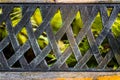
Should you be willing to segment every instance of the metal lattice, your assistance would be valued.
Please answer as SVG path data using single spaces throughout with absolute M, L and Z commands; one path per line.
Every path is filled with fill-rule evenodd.
M 19 4 L 15 3 L 17 4 L 0 4 L 0 6 L 2 10 L 2 14 L 0 14 L 0 21 L 1 25 L 4 21 L 8 32 L 8 34 L 5 38 L 1 40 L 0 45 L 0 71 L 110 71 L 114 70 L 114 69 L 108 66 L 108 63 L 114 58 L 116 61 L 118 67 L 116 70 L 119 70 L 120 60 L 120 41 L 119 37 L 117 38 L 116 39 L 111 30 L 111 28 L 116 19 L 119 14 L 120 9 L 120 5 L 118 4 L 46 4 L 29 4 L 31 3 L 25 4 Z M 50 21 L 58 9 L 60 10 L 62 17 L 63 24 L 61 28 L 60 28 L 55 35 L 53 32 L 53 30 L 50 24 Z M 32 16 L 36 9 L 37 8 L 39 8 L 41 12 L 43 19 L 43 20 L 42 24 L 37 27 L 36 31 L 33 31 L 32 26 L 30 21 L 30 17 Z M 83 26 L 80 30 L 77 36 L 75 37 L 72 29 L 71 24 L 74 20 L 75 16 L 78 11 L 80 11 L 81 19 L 82 17 Z M 18 24 L 14 27 L 12 25 L 10 17 L 10 14 L 14 7 L 21 7 L 22 9 L 22 17 Z M 100 13 L 103 28 L 102 29 L 102 30 L 96 38 L 95 38 L 91 29 L 91 27 L 98 13 Z M 28 35 L 28 40 L 22 45 L 19 44 L 18 40 L 16 35 L 20 32 L 23 27 L 25 27 L 27 31 Z M 37 40 L 39 36 L 43 34 L 44 31 L 46 33 L 49 40 L 49 44 L 47 45 L 42 49 L 39 46 Z M 79 49 L 79 45 L 84 38 L 85 36 L 87 38 L 90 47 L 89 48 L 85 53 L 84 55 L 81 54 L 81 50 Z M 58 42 L 65 34 L 69 42 L 69 46 L 62 52 L 61 51 L 59 45 L 58 47 Z M 105 39 L 107 39 L 110 46 L 110 50 L 103 56 L 100 52 L 99 47 L 103 43 Z M 48 65 L 48 64 L 45 58 L 52 50 L 56 58 L 56 60 L 52 65 Z M 27 60 L 25 56 L 25 53 L 30 49 L 32 49 L 34 54 L 34 58 L 29 62 Z M 67 59 L 73 54 L 76 60 L 76 64 L 71 67 L 66 63 Z M 92 58 L 90 57 L 94 57 L 97 64 L 97 66 L 93 68 L 90 68 L 87 63 Z M 6 58 L 5 54 L 9 56 L 9 49 L 7 53 L 6 48 L 9 46 L 10 43 L 13 50 L 12 55 L 8 58 Z M 107 9 L 109 8 L 113 9 L 112 10 L 110 15 L 108 15 Z M 19 63 L 18 67 L 14 67 L 14 63 L 15 64 Z

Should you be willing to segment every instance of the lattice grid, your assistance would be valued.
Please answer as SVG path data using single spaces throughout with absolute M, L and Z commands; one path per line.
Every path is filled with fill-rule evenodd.
M 120 66 L 120 47 L 119 45 L 120 41 L 119 37 L 115 37 L 115 36 L 112 31 L 113 24 L 114 24 L 117 16 L 119 20 L 120 5 L 118 4 L 29 4 L 31 3 L 25 4 L 19 4 L 15 3 L 17 4 L 0 4 L 1 13 L 0 14 L 0 22 L 1 30 L 2 30 L 6 29 L 8 34 L 0 41 L 0 71 L 110 71 L 115 70 L 115 71 L 120 69 L 119 64 Z M 54 34 L 54 30 L 51 25 L 50 22 L 53 17 L 58 10 L 59 10 L 62 17 L 62 27 L 55 33 Z M 41 25 L 40 23 L 38 27 L 34 27 L 36 28 L 36 30 L 33 30 L 33 25 L 31 19 L 31 18 L 34 13 L 36 9 L 39 9 L 41 13 L 43 19 Z M 79 12 L 81 17 L 82 23 L 83 24 L 79 31 L 77 35 L 74 35 L 72 24 L 75 19 L 77 12 Z M 19 7 L 21 9 L 22 15 L 21 13 L 21 18 L 17 24 L 13 26 L 11 18 L 12 14 L 12 10 L 13 11 L 15 7 Z M 95 20 L 99 13 L 99 18 L 101 22 L 96 24 L 102 26 L 101 30 L 97 36 L 95 36 L 95 34 L 93 30 L 93 24 L 96 23 Z M 17 37 L 23 28 L 25 28 L 27 32 L 27 39 L 22 45 Z M 48 39 L 48 43 L 43 47 L 39 46 L 39 44 L 38 40 L 41 35 L 45 35 L 46 39 Z M 107 44 L 106 46 L 108 50 L 103 55 L 99 47 L 105 45 L 104 42 L 108 43 Z M 81 43 L 86 41 L 88 45 L 87 51 L 83 53 L 81 47 L 83 44 Z M 47 58 L 49 54 L 53 54 L 54 58 L 56 59 L 52 61 Z M 61 45 L 65 46 L 67 43 L 67 47 L 62 51 L 61 50 Z M 113 61 L 117 65 L 111 65 Z M 111 10 L 110 14 L 108 14 L 108 10 Z M 71 60 L 71 62 L 68 62 L 68 59 L 72 59 Z M 67 41 L 65 42 L 63 44 L 63 41 Z M 2 36 L 2 32 L 0 35 Z M 117 68 L 113 68 L 117 66 Z M 51 61 L 52 63 L 49 62 Z

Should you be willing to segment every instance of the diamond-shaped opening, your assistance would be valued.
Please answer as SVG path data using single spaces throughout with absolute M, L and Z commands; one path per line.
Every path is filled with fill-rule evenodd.
M 109 52 L 111 48 L 107 38 L 106 37 L 100 46 L 99 45 L 99 50 L 102 56 L 105 57 L 105 55 Z
M 49 44 L 49 40 L 45 31 L 44 33 L 43 31 L 42 35 L 39 36 L 37 40 L 38 43 L 40 48 L 43 49 Z
M 108 16 L 110 16 L 112 11 L 113 11 L 113 8 L 107 8 L 107 12 Z
M 53 30 L 54 34 L 56 34 L 58 30 L 62 27 L 63 24 L 62 19 L 61 10 L 60 12 L 59 8 L 52 18 L 50 22 L 50 24 Z
M 2 8 L 0 6 L 0 15 L 3 14 Z
M 10 42 L 9 45 L 3 49 L 3 52 L 6 59 L 8 59 L 14 54 L 14 50 Z
M 11 21 L 12 23 L 13 28 L 14 27 L 18 24 L 22 17 L 22 8 L 20 7 L 14 7 L 10 14 Z
M 30 63 L 35 57 L 35 55 L 32 49 L 31 47 L 27 52 L 26 51 L 24 55 L 28 63 Z
M 79 49 L 80 49 L 82 55 L 84 56 L 84 55 L 88 50 L 90 47 L 89 43 L 86 36 L 85 36 L 79 45 Z
M 66 62 L 69 68 L 70 67 L 74 67 L 76 65 L 77 61 L 74 54 L 72 53 L 66 61 Z
M 65 33 L 61 39 L 62 40 L 58 40 L 57 42 L 58 46 L 60 49 L 62 53 L 70 46 L 69 40 L 68 39 L 66 33 Z
M 91 29 L 95 38 L 97 38 L 101 31 L 102 31 L 103 27 L 101 17 L 99 11 L 95 19 L 94 20 L 93 25 L 92 23 Z
M 46 63 L 47 61 L 48 66 L 52 66 L 56 61 L 57 59 L 53 51 L 52 51 L 45 57 Z
M 76 15 L 74 20 L 73 21 L 71 25 L 74 35 L 75 38 L 78 34 L 80 30 L 83 26 L 83 23 L 81 18 L 80 11 L 78 11 Z
M 111 29 L 113 34 L 116 38 L 120 37 L 120 13 L 119 13 L 113 24 Z
M 18 34 L 17 33 L 17 38 L 20 45 L 22 46 L 28 39 L 27 31 L 25 27 L 24 26 Z
M 7 28 L 6 27 L 6 23 L 4 22 L 3 21 L 0 25 L 0 41 L 2 41 L 8 34 Z
M 42 19 L 42 15 L 40 9 L 41 8 L 36 8 L 36 9 L 30 19 L 31 23 L 33 27 L 33 31 L 35 31 L 37 27 L 41 24 L 43 20 Z
M 18 62 L 14 62 L 16 63 L 12 65 L 12 68 L 22 68 L 19 61 L 16 61 Z
M 98 64 L 94 56 L 92 56 L 87 63 L 87 64 L 89 68 L 93 68 L 97 67 Z
M 111 61 L 107 64 L 107 67 L 112 69 L 115 70 L 119 67 L 119 65 L 116 60 L 114 56 Z

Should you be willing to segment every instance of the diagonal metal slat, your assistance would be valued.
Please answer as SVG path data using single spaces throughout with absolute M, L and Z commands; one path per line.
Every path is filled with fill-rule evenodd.
M 11 62 L 10 65 L 11 63 L 14 64 L 15 62 L 16 61 L 21 57 L 22 57 L 22 56 L 24 53 L 26 51 L 30 48 L 29 42 L 29 41 L 25 43 L 27 44 L 25 44 L 20 48 L 16 51 L 15 55 L 12 56 L 8 61 L 8 63 Z M 42 35 L 42 33 L 44 31 L 40 31 Z M 46 21 L 44 24 L 46 27 L 46 23 L 45 25 Z M 40 35 L 36 34 L 34 34 L 38 36 Z M 41 30 L 45 30 L 43 29 L 45 28 L 41 29 Z M 17 59 L 15 60 L 11 60 L 13 59 Z M 48 18 L 51 19 L 51 18 L 52 17 Z M 52 12 L 51 14 L 53 15 Z M 37 30 L 39 30 L 38 28 Z M 21 54 L 22 52 L 23 54 Z M 50 16 L 50 15 L 49 14 L 49 16 Z M 42 25 L 41 24 L 41 26 L 42 26 Z M 36 32 L 37 34 L 37 31 Z M 25 50 L 25 49 L 26 49 L 27 50 Z M 18 53 L 19 53 L 19 54 L 18 55 Z M 19 57 L 18 58 L 18 56 L 19 56 Z M 12 57 L 13 57 L 14 58 L 12 58 Z M 16 57 L 17 58 L 15 58 L 15 57 Z
M 0 71 L 80 71 L 84 70 L 87 71 L 109 71 L 114 69 L 109 67 L 109 62 L 113 60 L 113 58 L 116 59 L 118 66 L 117 70 L 119 71 L 120 69 L 120 53 L 119 49 L 120 47 L 119 45 L 120 41 L 119 37 L 117 38 L 116 38 L 111 30 L 112 26 L 120 12 L 120 5 L 118 4 L 52 4 L 52 5 L 48 3 L 44 4 L 45 3 L 36 3 L 34 4 L 30 3 L 24 4 L 20 4 L 16 3 L 10 4 L 4 3 L 6 4 L 0 4 L 0 7 L 2 12 L 0 15 L 0 28 L 2 28 L 2 23 L 4 22 L 8 33 L 0 42 Z M 53 30 L 50 22 L 51 20 L 58 10 L 60 10 L 60 13 L 62 17 L 62 27 L 58 30 L 56 34 L 53 34 Z M 92 27 L 91 26 L 96 17 L 99 12 L 102 20 L 103 29 L 102 30 L 96 39 L 95 38 L 93 32 L 91 31 Z M 15 7 L 20 7 L 22 10 L 21 15 L 22 13 L 22 17 L 18 24 L 14 27 L 13 28 L 12 23 L 10 17 L 11 12 L 14 8 Z M 72 26 L 71 25 L 75 18 L 78 11 L 80 12 L 80 15 L 83 25 L 78 34 L 75 38 L 72 30 Z M 36 26 L 36 31 L 33 31 L 33 26 L 32 22 L 30 22 L 31 17 L 38 7 L 42 15 L 42 22 L 37 28 Z M 28 37 L 27 41 L 22 45 L 20 45 L 17 39 L 17 34 L 21 31 L 23 27 L 25 27 L 27 31 Z M 39 37 L 39 36 L 43 35 L 42 32 L 45 32 L 49 41 L 49 44 L 42 49 L 39 47 L 39 43 L 37 41 Z M 83 42 L 82 41 L 86 36 L 90 47 L 83 56 L 80 51 L 79 44 Z M 105 55 L 105 56 L 102 55 L 99 50 L 99 46 L 102 45 L 107 38 L 110 45 L 110 49 Z M 68 43 L 64 43 L 69 45 L 61 54 L 61 52 L 57 42 L 60 40 L 62 41 L 63 37 L 67 38 Z M 7 47 L 8 48 L 9 44 L 11 44 L 14 51 L 13 55 L 8 59 L 6 59 L 6 55 L 4 49 L 5 51 Z M 49 65 L 46 58 L 51 51 L 52 51 L 56 58 L 56 61 Z M 92 57 L 93 56 L 94 56 L 96 60 L 98 65 L 95 68 L 91 69 L 87 63 Z M 71 68 L 67 62 L 67 61 L 71 56 L 71 54 L 74 54 L 76 62 L 76 65 L 72 67 Z M 30 62 L 26 61 L 28 60 L 25 55 L 28 50 L 29 50 L 31 49 L 33 50 L 32 54 L 36 55 L 35 56 Z M 112 9 L 110 16 L 108 16 L 108 8 Z M 16 62 L 19 62 L 20 63 L 19 68 L 15 67 Z M 32 55 L 30 58 L 31 59 Z
M 64 27 L 64 26 L 67 26 L 67 24 L 70 24 L 70 22 L 68 20 L 71 20 L 72 21 L 75 15 L 75 14 L 72 14 L 77 12 L 70 13 L 70 15 L 68 15 L 73 17 L 69 17 L 67 16 L 66 20 L 67 21 L 66 24 L 63 24 L 63 27 L 56 33 L 55 38 L 56 38 L 56 40 L 59 40 L 60 39 L 60 37 L 63 37 L 61 35 L 64 35 L 64 33 L 66 29 L 65 29 L 66 27 Z M 44 53 L 42 58 L 40 58 L 42 55 L 38 55 L 36 58 L 33 62 L 31 62 L 31 66 L 32 64 L 37 66 L 38 64 L 40 64 L 41 61 L 43 59 L 45 58 L 45 56 L 47 56 L 47 53 L 49 53 L 51 48 L 51 45 L 48 45 L 45 49 L 43 49 L 42 53 Z M 74 8 L 71 8 L 72 10 L 74 10 Z M 37 64 L 35 64 L 35 61 Z M 57 36 L 59 36 L 58 38 Z M 74 16 L 71 15 L 74 15 Z M 65 28 L 63 29 L 63 28 Z M 63 31 L 61 32 L 61 31 Z M 57 33 L 59 33 L 57 34 Z M 69 18 L 69 19 L 68 19 Z M 41 60 L 40 60 L 41 59 Z
M 110 17 L 109 18 L 109 19 L 103 29 L 99 36 L 96 38 L 97 45 L 100 45 L 107 35 L 109 31 L 109 30 L 113 23 L 119 11 L 116 9 L 116 8 L 115 6 L 112 12 Z M 91 50 L 88 50 L 86 55 L 83 57 L 82 58 L 80 61 L 79 63 L 78 61 L 78 63 L 75 67 L 75 68 L 79 68 L 81 66 L 80 63 L 80 62 L 85 61 L 83 60 L 88 59 L 88 55 L 87 57 L 88 53 L 90 58 L 92 55 L 92 53 L 91 55 L 89 51 Z M 89 60 L 85 60 L 87 61 Z M 106 27 L 106 28 L 105 29 L 105 27 Z M 107 30 L 107 31 L 106 32 L 106 30 Z M 102 37 L 102 35 L 103 35 L 103 36 Z M 82 66 L 83 66 L 83 65 L 82 64 Z
M 11 41 L 11 43 L 15 52 L 20 48 L 19 42 L 18 42 L 13 30 L 12 25 L 10 24 L 12 24 L 10 20 L 10 18 L 9 16 L 6 22 L 8 32 L 10 41 Z M 20 63 L 23 68 L 25 68 L 27 65 L 28 64 L 27 61 L 26 62 L 24 55 L 21 60 L 20 58 Z M 28 67 L 27 66 L 27 68 L 28 68 Z
M 14 29 L 14 33 L 17 34 L 22 28 L 26 23 L 28 21 L 25 19 L 30 17 L 28 16 L 33 14 L 31 13 L 30 15 L 29 10 L 32 9 L 30 6 L 26 12 L 26 14 L 24 14 L 23 18 L 21 20 L 16 26 Z M 0 51 L 4 49 L 8 44 L 10 41 L 8 38 L 8 36 L 4 38 L 0 43 L 0 45 L 3 45 L 1 46 L 0 47 Z M 35 7 L 32 8 L 35 9 Z M 20 25 L 19 26 L 19 24 L 20 24 Z
M 59 48 L 58 49 L 57 40 L 56 42 L 55 37 L 53 33 L 51 32 L 53 32 L 50 26 L 51 25 L 49 25 L 46 31 L 50 42 L 50 44 L 52 47 L 54 53 L 57 59 L 61 56 L 61 52 Z M 63 67 L 65 67 L 66 69 L 67 65 L 65 63 Z
M 120 55 L 117 55 L 119 50 L 117 45 L 116 42 L 116 41 L 111 32 L 111 30 L 110 30 L 107 36 L 108 39 L 110 44 L 113 51 L 111 51 L 108 53 L 107 53 L 105 57 L 98 66 L 97 68 L 105 68 L 107 66 L 108 62 L 110 62 L 114 55 L 116 55 L 117 56 L 118 61 L 120 59 L 118 57 Z M 109 18 L 107 15 L 107 8 L 106 10 L 105 5 L 104 7 L 100 7 L 102 18 L 102 22 L 104 27 L 106 22 Z M 116 49 L 117 51 L 118 49 L 117 54 L 116 53 Z M 114 43 L 115 46 L 113 46 Z M 110 59 L 110 57 L 111 57 L 111 58 Z M 119 64 L 119 61 L 118 62 Z
M 40 54 L 41 53 L 41 49 L 39 48 L 39 44 L 37 43 L 37 39 L 36 39 L 33 31 L 32 26 L 30 22 L 31 21 L 29 21 L 26 26 L 27 31 L 29 40 L 35 55 L 36 56 Z M 42 66 L 44 63 L 44 67 L 45 69 L 45 65 L 47 69 L 49 67 L 46 65 L 46 61 L 45 60 L 41 63 L 43 63 Z
M 83 37 L 84 37 L 85 35 L 82 34 L 85 34 L 87 31 L 86 30 L 88 30 L 88 27 L 90 27 L 91 22 L 93 21 L 97 13 L 97 10 L 95 10 L 95 7 L 93 8 L 93 11 L 95 11 L 94 14 L 91 15 L 94 15 L 94 16 L 89 16 L 88 21 L 86 21 L 85 25 L 83 27 L 76 38 L 76 42 L 77 42 L 77 44 L 79 44 L 79 42 L 82 40 Z M 52 66 L 53 68 L 56 67 L 59 64 L 59 65 L 62 65 L 68 57 L 69 56 L 71 55 L 71 51 L 70 51 L 72 49 L 69 47 L 66 49 L 62 56 L 57 60 L 57 62 Z M 65 56 L 67 56 L 65 59 Z M 92 12 L 91 12 L 92 13 Z M 90 20 L 89 20 L 90 19 Z M 79 40 L 80 40 L 80 41 Z M 69 52 L 70 52 L 70 53 Z
M 69 41 L 71 45 L 71 47 L 75 56 L 75 57 L 77 61 L 81 58 L 82 58 L 82 55 L 76 42 L 73 35 L 74 35 L 70 26 L 69 28 L 66 33 L 67 33 L 67 36 Z M 86 64 L 85 67 L 86 68 L 88 68 Z
M 4 55 L 3 56 L 3 52 L 0 52 L 0 62 L 3 70 L 4 69 L 9 69 L 10 68 Z
M 29 19 L 29 15 L 30 17 L 33 13 L 36 7 L 31 7 L 33 8 L 29 7 L 27 11 L 26 12 L 26 13 L 21 20 L 16 26 L 13 30 L 16 35 L 26 23 Z M 8 60 L 8 64 L 12 61 Z M 15 62 L 12 64 L 9 65 L 12 66 Z M 14 61 L 12 57 L 10 58 Z M 26 17 L 27 19 L 25 22 Z M 20 50 L 19 52 L 21 52 Z M 31 10 L 30 11 L 30 9 L 31 9 Z M 24 18 L 24 16 L 25 16 L 25 17 Z M 22 23 L 24 24 L 21 24 Z M 16 29 L 17 29 L 17 30 L 16 31 Z M 19 30 L 19 31 L 18 32 L 18 30 Z

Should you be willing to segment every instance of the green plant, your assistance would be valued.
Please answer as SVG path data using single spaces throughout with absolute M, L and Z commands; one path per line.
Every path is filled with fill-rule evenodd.
M 53 30 L 53 31 L 55 35 L 57 31 L 61 28 L 63 24 L 62 19 L 62 15 L 60 11 L 61 10 L 57 10 L 57 11 L 54 15 L 50 22 L 50 24 Z M 95 38 L 96 39 L 102 30 L 103 28 L 103 26 L 101 18 L 100 13 L 98 13 L 92 25 L 91 26 L 91 30 Z M 33 29 L 34 32 L 38 26 L 42 24 L 43 21 L 41 12 L 39 8 L 37 8 L 34 13 L 31 17 L 30 19 Z M 72 29 L 74 34 L 74 37 L 76 37 L 81 29 L 83 25 L 82 18 L 81 20 L 80 12 L 78 11 L 75 17 L 75 18 L 71 24 Z M 13 28 L 14 27 L 18 24 L 22 17 L 22 9 L 19 7 L 15 7 L 12 11 L 10 15 L 11 20 L 12 24 Z M 112 26 L 111 30 L 112 32 L 116 39 L 117 38 L 120 36 L 120 15 L 119 13 L 117 18 Z M 16 34 L 18 40 L 21 45 L 22 45 L 28 40 L 27 31 L 24 25 L 22 29 L 17 35 Z M 38 43 L 41 49 L 42 49 L 48 45 L 49 43 L 49 38 L 48 40 L 46 32 L 43 32 L 43 34 L 39 36 L 38 41 Z M 87 39 L 87 37 L 83 38 L 83 39 L 79 45 L 79 48 L 82 54 L 83 56 L 89 48 L 90 48 L 89 43 Z M 101 51 L 102 56 L 106 56 L 105 55 L 108 51 L 109 53 L 110 47 L 109 43 L 106 38 L 101 45 L 99 47 L 100 53 Z M 67 39 L 65 35 L 64 39 L 62 39 L 56 42 L 58 42 L 58 47 L 60 48 L 61 52 L 65 52 L 63 51 L 70 45 L 68 40 Z M 6 28 L 6 25 L 4 21 L 0 26 L 0 41 L 6 36 L 8 35 Z M 51 51 L 46 58 L 46 62 L 47 61 L 49 65 L 51 65 L 56 61 L 56 57 L 53 52 L 54 51 Z M 75 58 L 73 54 L 67 59 L 66 64 L 67 62 L 68 66 L 72 67 L 76 64 L 77 60 Z M 90 63 L 93 65 L 88 64 L 89 68 L 90 67 L 96 66 L 96 64 L 92 64 L 92 62 Z M 108 14 L 110 17 L 110 10 L 112 9 L 108 9 Z M 116 65 L 117 64 L 113 63 L 114 67 L 116 70 Z M 2 14 L 2 10 L 0 8 L 0 14 Z

